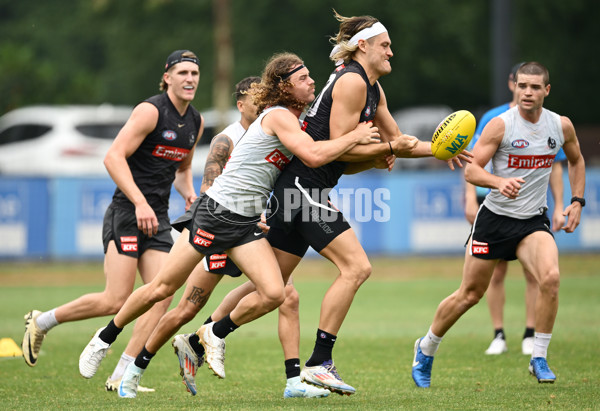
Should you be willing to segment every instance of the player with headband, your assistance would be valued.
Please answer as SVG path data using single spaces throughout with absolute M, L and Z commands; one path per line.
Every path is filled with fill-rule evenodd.
M 321 307 L 321 312 L 314 350 L 301 373 L 303 380 L 341 394 L 351 395 L 357 390 L 342 380 L 333 361 L 332 352 L 338 333 L 359 287 L 371 275 L 371 265 L 353 230 L 340 212 L 329 203 L 328 194 L 343 173 L 354 173 L 374 167 L 385 168 L 391 167 L 396 155 L 404 157 L 431 156 L 431 144 L 401 133 L 389 111 L 383 90 L 378 82 L 378 78 L 391 72 L 389 60 L 392 55 L 390 38 L 383 24 L 372 16 L 344 17 L 335 12 L 335 16 L 340 23 L 340 31 L 334 39 L 337 43 L 329 57 L 338 64 L 325 86 L 308 111 L 303 128 L 316 141 L 334 141 L 362 122 L 371 122 L 379 128 L 383 143 L 356 146 L 332 162 L 312 170 L 296 159 L 292 159 L 275 184 L 272 211 L 267 217 L 271 228 L 267 237 L 274 250 L 286 282 L 310 246 L 337 266 L 339 274 L 325 295 Z M 458 158 L 448 162 L 453 169 L 453 162 L 462 167 Z M 461 159 L 467 159 L 470 153 L 466 153 Z

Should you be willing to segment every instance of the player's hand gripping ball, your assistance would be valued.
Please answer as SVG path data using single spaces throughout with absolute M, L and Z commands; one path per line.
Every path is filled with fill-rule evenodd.
M 447 160 L 461 153 L 469 144 L 474 134 L 476 126 L 476 120 L 472 113 L 466 110 L 460 110 L 448 115 L 438 126 L 432 137 L 432 153 L 436 159 Z

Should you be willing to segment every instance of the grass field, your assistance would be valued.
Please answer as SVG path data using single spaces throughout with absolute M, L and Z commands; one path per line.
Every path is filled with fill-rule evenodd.
M 427 331 L 438 303 L 459 285 L 463 258 L 372 259 L 374 274 L 361 288 L 341 331 L 334 352 L 336 364 L 345 381 L 357 388 L 357 393 L 350 397 L 333 394 L 326 399 L 282 399 L 285 377 L 282 354 L 276 334 L 277 316 L 273 313 L 241 328 L 228 337 L 226 362 L 227 379 L 219 380 L 206 368 L 200 369 L 196 378 L 199 394 L 192 398 L 182 385 L 176 358 L 169 344 L 159 352 L 142 378 L 142 385 L 156 388 L 156 393 L 139 393 L 136 400 L 124 400 L 104 391 L 103 384 L 118 361 L 132 327 L 127 327 L 93 379 L 85 380 L 78 373 L 78 356 L 96 329 L 106 324 L 108 317 L 60 325 L 51 331 L 45 341 L 36 367 L 28 368 L 22 358 L 0 358 L 0 398 L 3 410 L 44 409 L 145 409 L 161 410 L 210 409 L 256 410 L 261 409 L 440 409 L 600 409 L 600 359 L 599 276 L 600 255 L 566 255 L 561 257 L 560 307 L 548 358 L 558 380 L 554 385 L 540 385 L 527 371 L 528 358 L 520 353 L 520 340 L 524 325 L 524 282 L 517 263 L 511 263 L 506 285 L 505 329 L 510 352 L 500 356 L 487 356 L 483 354 L 493 334 L 485 301 L 470 310 L 445 337 L 434 363 L 431 389 L 417 389 L 410 376 L 413 342 Z M 86 293 L 103 289 L 102 264 L 97 262 L 65 264 L 0 263 L 0 338 L 10 337 L 20 345 L 24 326 L 23 315 L 32 308 L 46 310 Z M 296 274 L 295 282 L 301 297 L 301 353 L 304 361 L 312 350 L 322 296 L 336 274 L 334 267 L 320 259 L 310 259 L 303 262 Z M 223 295 L 243 280 L 225 279 L 197 320 L 181 331 L 190 332 L 198 327 L 218 303 Z

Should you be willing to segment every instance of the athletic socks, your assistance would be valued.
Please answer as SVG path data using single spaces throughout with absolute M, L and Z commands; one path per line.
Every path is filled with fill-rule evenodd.
M 314 366 L 319 365 L 328 360 L 332 360 L 332 351 L 336 340 L 336 336 L 319 329 L 317 331 L 317 335 L 313 352 L 310 358 L 306 363 L 306 366 Z
M 109 324 L 100 332 L 99 337 L 102 341 L 108 344 L 112 344 L 116 339 L 119 334 L 123 329 L 124 328 L 118 328 L 114 323 L 114 319 L 109 322 Z
M 35 321 L 38 327 L 42 330 L 46 332 L 59 324 L 59 323 L 56 319 L 55 314 L 56 308 L 49 311 L 44 312 L 37 317 Z
M 523 337 L 523 339 L 528 338 L 534 337 L 534 328 L 529 328 L 528 326 L 525 330 Z
M 552 334 L 548 334 L 536 332 L 534 334 L 534 346 L 532 356 L 532 358 L 540 357 L 545 358 L 547 357 L 547 352 L 548 348 L 551 338 Z
M 227 316 L 220 320 L 216 322 L 213 326 L 213 334 L 219 338 L 223 339 L 232 332 L 236 330 L 239 326 L 236 325 L 231 319 L 229 313 Z
M 199 341 L 199 337 L 195 332 L 188 337 L 188 341 L 190 345 L 199 358 L 203 356 L 205 353 L 205 349 Z
M 146 369 L 149 364 L 150 360 L 156 355 L 148 352 L 145 346 L 144 347 L 140 353 L 136 358 L 134 364 L 138 367 L 142 369 Z
M 496 329 L 494 333 L 494 339 L 499 338 L 505 340 L 505 334 L 503 328 L 498 328 L 500 329 Z
M 121 356 L 120 359 L 111 376 L 110 379 L 114 381 L 119 380 L 121 379 L 124 373 L 126 368 L 131 362 L 135 360 L 135 358 L 129 355 L 124 352 Z
M 430 356 L 434 356 L 438 349 L 439 345 L 442 341 L 442 337 L 438 337 L 432 332 L 430 327 L 425 337 L 422 338 L 420 345 L 421 350 L 425 355 Z
M 292 358 L 294 359 L 289 359 L 284 361 L 285 366 L 286 378 L 288 379 L 301 376 L 300 375 L 300 362 L 299 358 Z

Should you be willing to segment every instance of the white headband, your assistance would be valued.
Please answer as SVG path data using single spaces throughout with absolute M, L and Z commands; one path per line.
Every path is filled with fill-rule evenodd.
M 347 43 L 352 46 L 357 45 L 359 40 L 366 40 L 376 36 L 383 33 L 388 32 L 381 22 L 377 22 L 370 27 L 364 29 L 355 34 Z M 341 48 L 339 44 L 334 47 L 329 56 L 331 58 L 337 53 L 339 52 Z M 343 60 L 340 59 L 335 62 L 336 66 L 342 64 Z

